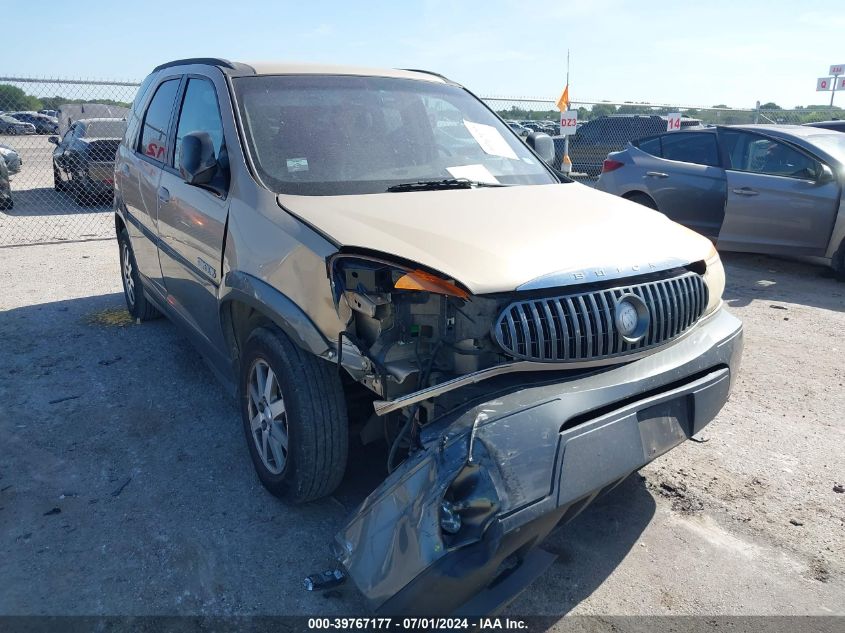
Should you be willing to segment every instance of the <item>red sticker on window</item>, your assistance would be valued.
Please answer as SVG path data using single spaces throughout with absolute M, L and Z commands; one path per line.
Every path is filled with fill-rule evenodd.
M 147 144 L 145 152 L 146 155 L 158 160 L 162 160 L 166 152 L 166 147 L 155 142 L 151 142 Z

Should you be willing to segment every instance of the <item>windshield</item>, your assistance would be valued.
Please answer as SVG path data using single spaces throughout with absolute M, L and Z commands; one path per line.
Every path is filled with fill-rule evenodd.
M 814 135 L 808 138 L 808 140 L 839 161 L 840 163 L 845 164 L 845 133 L 838 132 L 828 135 Z
M 290 75 L 236 78 L 234 83 L 250 154 L 261 179 L 275 192 L 306 195 L 336 195 L 384 192 L 390 187 L 402 183 L 462 178 L 490 184 L 548 184 L 557 181 L 511 130 L 474 97 L 460 87 L 425 81 L 381 77 Z
M 84 134 L 86 138 L 107 138 L 111 139 L 122 138 L 125 132 L 126 126 L 126 121 L 117 119 L 113 120 L 101 120 L 89 121 L 86 125 Z

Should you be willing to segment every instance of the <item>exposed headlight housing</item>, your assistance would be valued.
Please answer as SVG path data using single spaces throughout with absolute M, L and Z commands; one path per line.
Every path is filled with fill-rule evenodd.
M 712 313 L 720 307 L 722 303 L 722 297 L 725 287 L 725 273 L 724 268 L 718 253 L 714 246 L 705 261 L 706 269 L 704 275 L 704 280 L 707 286 L 709 299 L 704 314 L 705 316 Z
M 469 299 L 469 293 L 455 281 L 414 266 L 410 266 L 375 257 L 363 255 L 338 254 L 329 261 L 330 275 L 336 290 L 362 290 L 370 293 L 377 292 L 390 293 L 394 291 L 413 292 L 427 292 L 435 294 L 454 297 L 465 301 Z

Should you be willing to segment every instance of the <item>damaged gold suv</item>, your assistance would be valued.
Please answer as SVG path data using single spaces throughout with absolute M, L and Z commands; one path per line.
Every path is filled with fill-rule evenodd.
M 247 444 L 260 480 L 275 494 L 299 503 L 331 493 L 344 476 L 350 434 L 387 444 L 386 480 L 355 511 L 332 545 L 339 561 L 377 611 L 434 614 L 489 611 L 514 596 L 554 560 L 537 546 L 551 530 L 648 462 L 695 434 L 717 414 L 727 398 L 742 354 L 741 323 L 723 308 L 724 268 L 709 241 L 646 208 L 570 181 L 549 167 L 552 139 L 535 133 L 524 142 L 491 110 L 463 87 L 437 74 L 419 71 L 230 62 L 218 59 L 189 59 L 158 66 L 139 88 L 115 165 L 115 217 L 126 302 L 132 314 L 143 321 L 162 313 L 184 326 L 217 374 L 239 398 Z

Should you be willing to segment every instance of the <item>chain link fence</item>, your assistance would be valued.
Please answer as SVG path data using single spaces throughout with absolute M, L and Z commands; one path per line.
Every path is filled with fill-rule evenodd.
M 139 86 L 134 82 L 122 82 L 0 77 L 0 153 L 4 159 L 0 168 L 0 246 L 114 237 L 114 227 L 111 209 L 114 156 L 125 126 L 124 118 Z
M 128 82 L 0 77 L 0 180 L 0 247 L 27 244 L 114 237 L 111 207 L 114 154 L 123 131 L 125 113 L 134 98 L 139 83 Z M 621 149 L 630 141 L 667 130 L 668 114 L 681 113 L 681 128 L 695 125 L 770 124 L 799 124 L 845 117 L 845 109 L 817 106 L 788 110 L 769 103 L 752 109 L 736 109 L 725 106 L 701 107 L 625 102 L 573 102 L 570 107 L 578 113 L 577 133 L 569 137 L 568 150 L 574 177 L 588 183 L 597 179 L 606 154 Z M 566 141 L 560 134 L 560 115 L 552 99 L 486 97 L 482 99 L 523 138 L 535 130 L 554 136 L 556 155 L 553 166 L 560 169 Z

